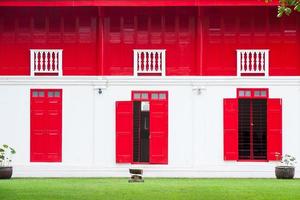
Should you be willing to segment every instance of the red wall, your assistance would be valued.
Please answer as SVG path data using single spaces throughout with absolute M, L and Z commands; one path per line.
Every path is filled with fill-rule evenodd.
M 104 28 L 104 75 L 133 75 L 133 49 L 166 49 L 167 75 L 195 75 L 195 48 L 196 44 L 195 23 L 196 8 L 186 8 L 182 9 L 178 8 L 120 8 L 111 8 L 109 9 L 105 9 Z
M 277 8 L 249 7 L 246 8 L 208 8 L 204 10 L 202 19 L 204 28 L 203 37 L 203 67 L 202 69 L 203 75 L 236 75 L 236 49 L 270 49 L 270 75 L 278 76 L 281 75 L 300 75 L 300 63 L 298 57 L 299 53 L 300 35 L 300 29 L 299 25 L 300 15 L 294 15 L 280 19 L 276 17 Z
M 166 55 L 167 75 L 203 75 L 232 76 L 236 75 L 236 49 L 270 49 L 270 75 L 278 76 L 285 75 L 300 75 L 300 61 L 297 57 L 300 49 L 300 42 L 299 15 L 294 15 L 280 19 L 276 18 L 276 8 L 258 7 L 168 7 L 104 7 L 100 8 L 94 7 L 58 8 L 35 8 L 31 7 L 23 8 L 1 7 L 0 12 L 0 75 L 29 75 L 29 49 L 33 48 L 58 49 L 63 49 L 63 75 L 133 75 L 133 49 L 166 49 Z
M 30 75 L 29 67 L 30 63 L 29 54 L 30 56 L 30 49 L 63 49 L 63 71 L 64 75 L 92 75 L 97 73 L 97 62 L 96 43 L 97 39 L 96 35 L 97 31 L 97 8 L 84 8 L 86 9 L 74 8 L 70 9 L 66 8 L 0 8 L 0 75 Z

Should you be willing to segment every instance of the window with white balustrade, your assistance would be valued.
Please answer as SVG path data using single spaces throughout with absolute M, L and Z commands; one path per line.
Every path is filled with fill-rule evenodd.
M 269 50 L 267 49 L 259 49 L 261 50 L 249 49 L 243 50 L 239 49 L 238 51 L 237 49 L 237 76 L 268 76 L 269 70 Z
M 164 49 L 158 49 L 160 50 L 154 49 L 142 49 L 140 50 L 134 50 L 134 76 L 145 76 L 149 75 L 150 76 L 165 76 L 166 64 L 166 50 Z
M 62 76 L 62 50 L 60 49 L 31 49 L 30 52 L 30 60 L 31 76 Z

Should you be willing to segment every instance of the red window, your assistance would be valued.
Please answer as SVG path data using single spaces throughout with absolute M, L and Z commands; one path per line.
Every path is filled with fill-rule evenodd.
M 268 89 L 238 89 L 237 94 L 238 98 L 234 99 L 224 99 L 224 160 L 276 160 L 276 153 L 282 153 L 282 124 L 281 99 L 268 99 Z
M 164 91 L 148 92 L 150 91 L 134 91 L 132 94 L 132 101 L 120 101 L 116 102 L 116 159 L 117 163 L 140 163 L 163 164 L 168 164 L 168 93 Z
M 31 89 L 31 112 L 30 117 L 31 121 L 30 126 L 31 131 L 30 140 L 30 162 L 61 162 L 62 158 L 62 89 Z

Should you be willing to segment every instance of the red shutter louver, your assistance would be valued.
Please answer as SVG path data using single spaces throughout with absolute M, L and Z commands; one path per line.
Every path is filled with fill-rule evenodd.
M 30 162 L 62 162 L 62 90 L 58 89 L 31 89 L 31 102 L 30 131 L 31 129 L 30 138 Z
M 131 163 L 133 160 L 133 102 L 129 101 L 120 101 L 116 102 L 116 162 L 119 163 Z
M 267 142 L 268 156 L 268 160 L 277 160 L 276 155 L 278 153 L 282 154 L 282 110 L 281 99 L 268 99 L 267 110 Z
M 168 101 L 152 101 L 150 104 L 150 163 L 153 164 L 167 164 L 168 162 Z
M 238 160 L 238 100 L 236 99 L 224 99 L 224 127 L 224 160 Z

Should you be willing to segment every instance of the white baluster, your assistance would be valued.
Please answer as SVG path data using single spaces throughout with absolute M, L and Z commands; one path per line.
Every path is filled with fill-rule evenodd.
M 39 71 L 39 66 L 38 68 L 39 62 L 39 57 L 40 53 L 39 52 L 35 52 L 35 71 Z
M 154 71 L 153 64 L 152 66 L 153 52 L 151 51 L 149 51 L 148 56 L 149 54 L 148 61 L 148 66 L 149 66 L 148 70 L 150 71 Z
M 246 66 L 245 61 L 245 53 L 243 50 L 241 53 L 242 58 L 241 59 L 241 72 L 243 73 L 245 70 L 245 64 Z
M 54 69 L 57 70 L 58 70 L 58 54 L 56 51 L 54 54 Z
M 153 55 L 152 60 L 152 65 L 153 71 L 154 71 L 158 70 L 156 68 L 156 56 L 157 52 L 153 52 L 152 55 Z
M 44 53 L 42 50 L 40 53 L 40 71 L 44 72 L 44 66 L 43 59 Z
M 251 65 L 252 71 L 255 71 L 256 70 L 254 66 L 254 62 L 255 54 L 254 52 L 251 52 L 251 58 L 250 56 L 251 60 Z
M 50 71 L 55 71 L 55 67 L 54 69 L 52 63 L 53 65 L 53 56 L 54 52 L 52 51 L 48 54 L 50 54 L 49 57 L 49 67 Z
M 247 52 L 246 55 L 246 63 L 247 61 L 246 66 L 247 66 L 246 70 L 251 71 L 250 66 L 250 52 Z
M 162 53 L 158 52 L 157 55 L 157 68 L 158 72 L 161 71 L 162 71 L 161 60 Z
M 144 58 L 143 62 L 144 66 L 143 71 L 147 71 L 147 52 L 143 52 Z
M 262 69 L 259 64 L 260 54 L 260 52 L 256 52 L 256 69 L 258 72 L 262 71 Z
M 46 51 L 45 54 L 45 71 L 49 71 L 48 64 L 48 56 L 49 52 Z M 50 70 L 51 70 L 51 69 L 50 68 Z
M 260 55 L 261 53 L 261 70 L 264 70 L 265 72 L 265 63 L 264 56 L 265 58 L 265 53 L 261 52 Z
M 161 56 L 161 67 L 160 72 L 161 70 L 161 75 L 164 76 L 166 75 L 166 50 L 163 50 L 160 52 Z
M 265 64 L 264 68 L 265 76 L 268 76 L 269 74 L 269 50 L 265 50 Z
M 141 52 L 137 52 L 138 54 L 138 71 L 141 71 L 142 67 L 142 55 L 141 57 L 142 53 Z

